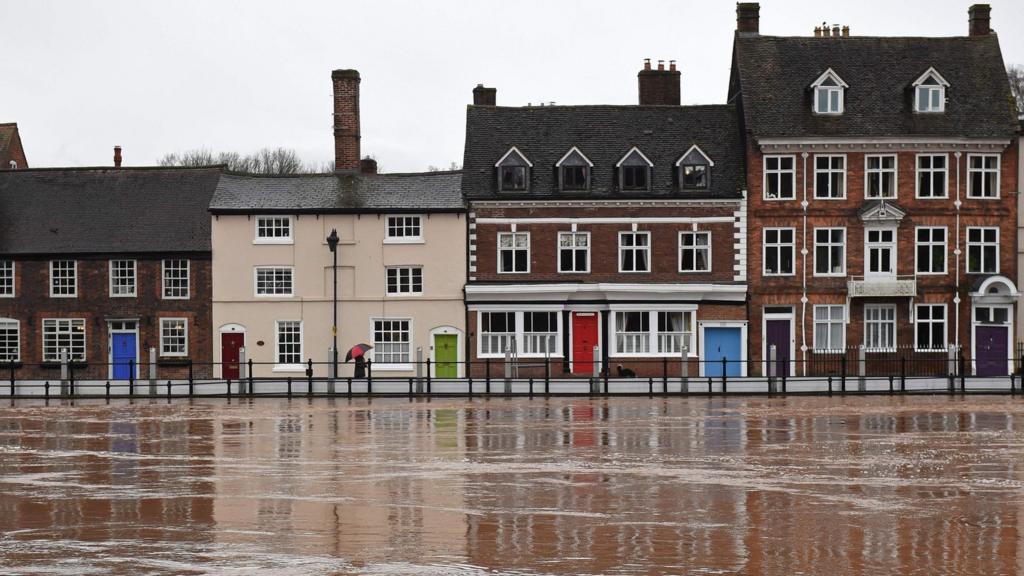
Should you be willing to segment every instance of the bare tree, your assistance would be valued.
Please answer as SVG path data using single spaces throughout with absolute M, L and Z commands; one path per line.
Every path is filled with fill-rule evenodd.
M 264 148 L 252 154 L 242 155 L 237 152 L 221 152 L 215 153 L 207 149 L 196 149 L 167 154 L 158 161 L 160 166 L 198 166 L 225 165 L 229 171 L 254 174 L 275 175 L 326 172 L 333 172 L 333 162 L 323 163 L 304 163 L 293 149 L 279 148 Z
M 1019 115 L 1024 115 L 1024 66 L 1018 65 L 1009 65 L 1007 69 L 1010 85 L 1012 93 L 1016 100 L 1017 111 Z

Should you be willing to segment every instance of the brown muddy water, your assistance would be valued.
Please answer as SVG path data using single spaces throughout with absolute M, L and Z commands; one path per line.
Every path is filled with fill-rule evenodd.
M 1024 574 L 1024 400 L 1005 397 L 875 397 L 534 399 L 411 402 L 403 400 L 254 400 L 60 405 L 23 402 L 0 409 L 0 572 L 7 574 L 821 574 Z

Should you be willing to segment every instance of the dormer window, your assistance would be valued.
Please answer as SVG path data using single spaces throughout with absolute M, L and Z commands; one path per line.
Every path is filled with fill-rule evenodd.
M 621 190 L 627 190 L 634 191 L 650 189 L 650 174 L 653 164 L 638 148 L 634 147 L 616 164 L 619 174 L 619 185 Z
M 945 89 L 950 85 L 934 68 L 930 68 L 913 83 L 914 91 L 914 111 L 920 113 L 937 113 L 944 112 L 945 104 Z
M 497 170 L 498 186 L 500 191 L 525 191 L 528 189 L 529 177 L 529 171 L 532 165 L 520 151 L 516 147 L 512 147 L 495 165 Z
M 844 93 L 848 85 L 830 68 L 820 76 L 811 86 L 813 90 L 813 111 L 817 114 L 837 115 L 844 113 Z
M 679 181 L 683 189 L 703 190 L 708 188 L 710 184 L 710 170 L 715 164 L 698 146 L 694 145 L 677 161 L 676 165 L 679 171 Z
M 564 191 L 583 191 L 589 189 L 590 179 L 590 175 L 593 165 L 586 156 L 575 147 L 572 147 L 556 164 L 557 170 L 558 168 L 560 189 Z

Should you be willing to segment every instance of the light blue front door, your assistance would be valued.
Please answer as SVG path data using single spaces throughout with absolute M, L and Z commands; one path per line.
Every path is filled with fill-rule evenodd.
M 129 379 L 131 372 L 131 367 L 137 363 L 136 352 L 136 335 L 133 333 L 114 333 L 112 336 L 112 347 L 113 379 L 124 380 Z
M 726 358 L 725 369 L 727 376 L 742 376 L 742 352 L 741 341 L 742 335 L 740 327 L 704 327 L 704 375 L 712 377 L 721 377 L 723 372 L 722 358 Z

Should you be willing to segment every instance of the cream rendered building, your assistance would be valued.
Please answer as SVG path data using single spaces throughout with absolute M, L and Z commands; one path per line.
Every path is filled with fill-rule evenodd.
M 212 199 L 214 377 L 238 378 L 238 348 L 254 363 L 254 377 L 304 378 L 308 360 L 313 359 L 315 377 L 327 376 L 332 322 L 333 287 L 332 255 L 326 240 L 334 228 L 338 235 L 338 339 L 341 363 L 350 347 L 360 343 L 372 344 L 373 376 L 414 376 L 417 350 L 432 361 L 431 373 L 438 377 L 456 377 L 464 374 L 465 320 L 463 293 L 466 277 L 466 211 L 461 194 L 461 175 L 455 171 L 414 174 L 366 174 L 343 172 L 322 175 L 276 176 L 224 175 Z M 341 364 L 339 376 L 353 375 L 353 363 Z

